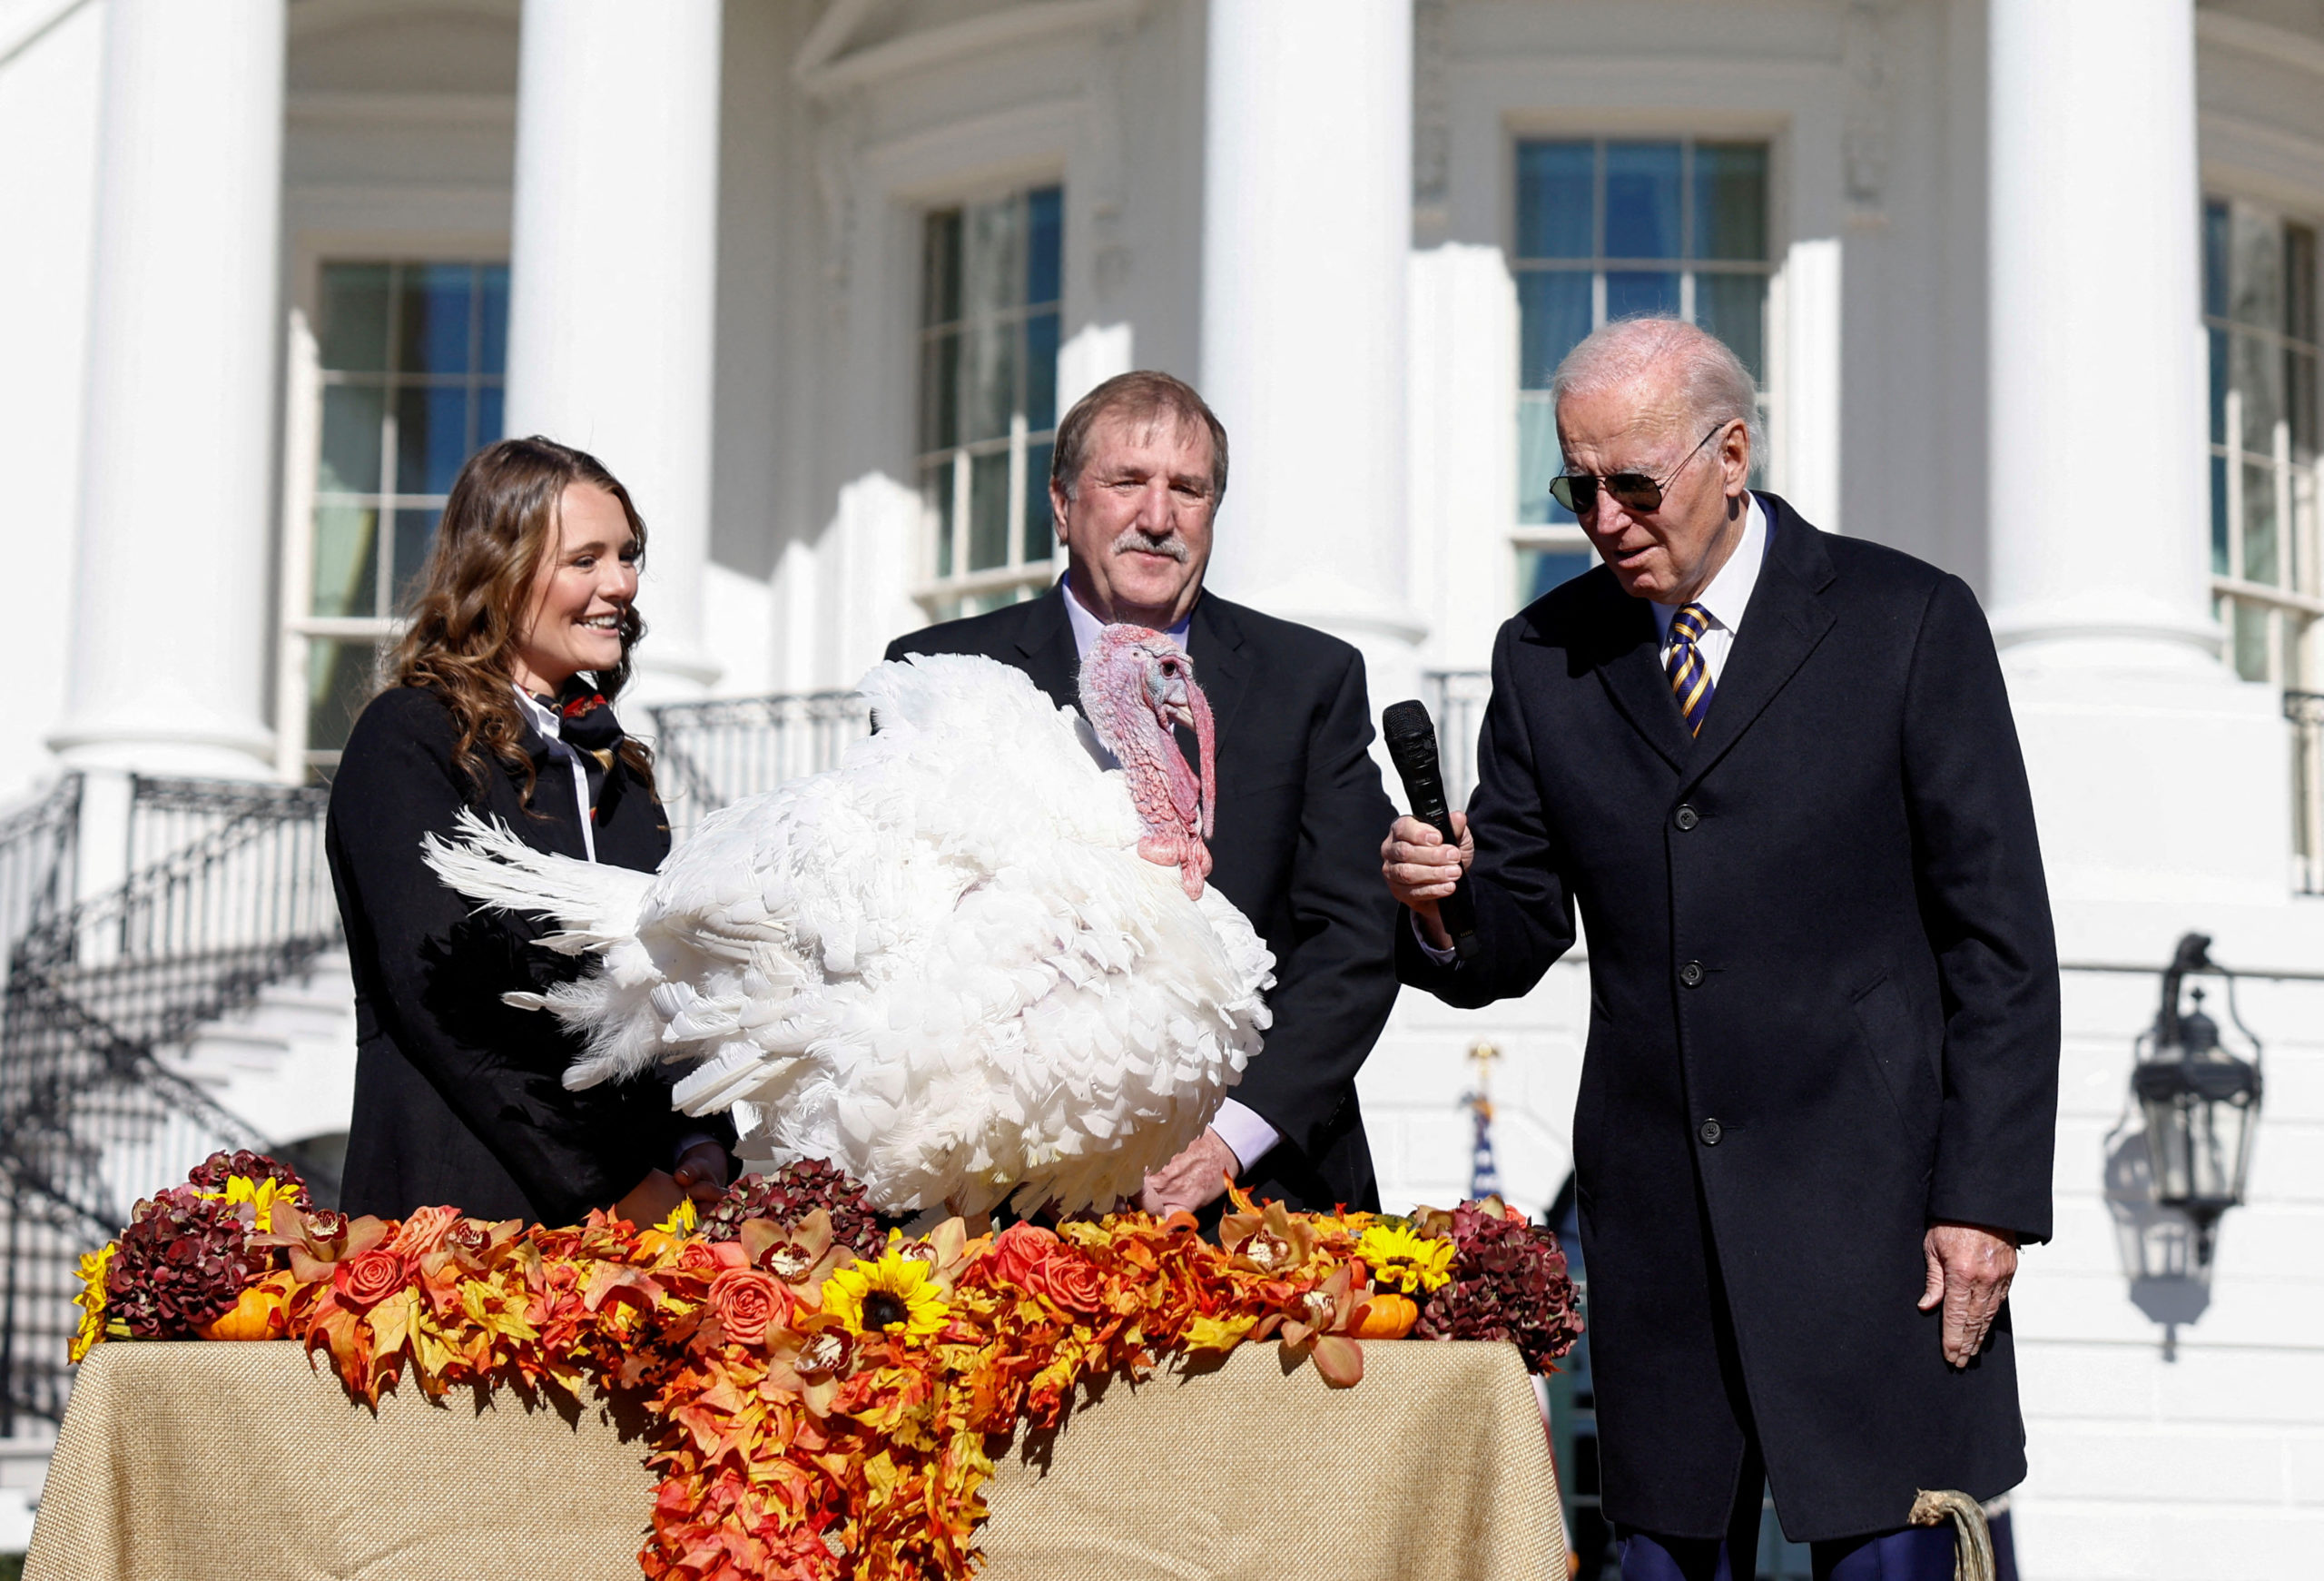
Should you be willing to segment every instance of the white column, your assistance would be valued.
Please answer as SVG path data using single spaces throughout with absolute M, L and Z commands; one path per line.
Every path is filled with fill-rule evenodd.
M 1334 632 L 1364 650 L 1374 707 L 1416 694 L 1422 621 L 1406 598 L 1406 327 L 1411 218 L 1411 0 L 1212 0 L 1207 35 L 1201 384 L 1230 435 L 1232 474 L 1217 531 L 1210 584 L 1226 596 Z
M 1781 361 L 1777 390 L 1781 405 L 1776 433 L 1777 489 L 1806 520 L 1826 531 L 1840 532 L 1842 395 L 1843 242 L 1835 236 L 1798 240 L 1790 244 L 1777 279 L 1778 310 L 1775 351 Z
M 2131 902 L 2157 902 L 2175 916 L 2189 904 L 2284 901 L 2291 876 L 2289 737 L 2271 688 L 2238 684 L 2218 660 L 2219 632 L 2207 609 L 2208 522 L 2198 252 L 2200 222 L 2192 0 L 1991 0 L 1989 42 L 1989 430 L 1985 471 L 1992 620 L 2008 676 L 2068 953 Z
M 49 743 L 77 767 L 243 777 L 268 774 L 272 747 L 261 708 L 271 608 L 268 600 L 285 35 L 285 0 L 111 0 L 107 11 L 78 539 L 67 710 Z
M 639 605 L 649 632 L 639 650 L 635 695 L 645 700 L 701 695 L 721 668 L 704 647 L 704 580 L 709 544 L 721 43 L 721 1 L 526 0 L 522 18 L 515 183 L 507 431 L 540 434 L 592 452 L 627 487 L 649 530 Z
M 1989 516 L 1991 591 L 1995 627 L 2016 668 L 2099 665 L 2206 672 L 2219 644 L 2205 598 L 2208 510 L 2203 443 L 2204 352 L 2200 328 L 2199 218 L 2192 0 L 1993 0 L 1990 33 Z

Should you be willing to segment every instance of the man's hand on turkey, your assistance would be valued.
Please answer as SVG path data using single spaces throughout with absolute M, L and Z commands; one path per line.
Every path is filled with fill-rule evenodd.
M 1382 846 L 1383 874 L 1393 897 L 1421 918 L 1426 937 L 1440 949 L 1451 948 L 1452 941 L 1438 914 L 1438 902 L 1452 894 L 1457 883 L 1473 861 L 1474 846 L 1464 813 L 1455 810 L 1449 815 L 1460 844 L 1449 847 L 1435 828 L 1409 815 L 1396 819 Z
M 712 1140 L 695 1142 L 680 1157 L 672 1176 L 675 1185 L 702 1207 L 713 1207 L 724 1197 L 727 1185 L 728 1159 L 724 1149 Z
M 1240 1171 L 1240 1161 L 1215 1129 L 1206 1129 L 1192 1143 L 1159 1169 L 1146 1175 L 1138 1203 L 1145 1211 L 1160 1218 L 1177 1210 L 1196 1211 L 1224 1194 L 1227 1180 Z

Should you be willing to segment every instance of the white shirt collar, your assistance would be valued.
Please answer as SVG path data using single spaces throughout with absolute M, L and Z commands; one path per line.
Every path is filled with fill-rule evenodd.
M 1704 606 L 1713 627 L 1737 634 L 1764 562 L 1768 534 L 1767 519 L 1756 495 L 1747 492 L 1747 510 L 1742 538 L 1730 558 L 1695 601 Z M 1682 604 L 1650 603 L 1659 638 L 1667 644 L 1671 624 Z
M 1073 589 L 1068 574 L 1059 578 L 1078 654 L 1084 657 L 1106 624 L 1083 605 Z M 1187 649 L 1191 620 L 1191 612 L 1165 633 L 1183 649 Z
M 554 747 L 562 747 L 561 718 L 556 710 L 547 707 L 520 685 L 515 685 L 514 689 L 521 708 L 536 732 Z

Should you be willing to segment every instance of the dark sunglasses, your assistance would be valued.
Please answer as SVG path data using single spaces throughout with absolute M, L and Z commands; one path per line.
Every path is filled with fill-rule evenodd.
M 1724 431 L 1734 419 L 1713 427 L 1664 479 L 1658 481 L 1640 472 L 1622 472 L 1605 477 L 1586 473 L 1562 473 L 1551 479 L 1549 490 L 1557 502 L 1579 517 L 1594 511 L 1600 487 L 1629 512 L 1646 515 L 1659 509 L 1667 488 L 1712 438 Z

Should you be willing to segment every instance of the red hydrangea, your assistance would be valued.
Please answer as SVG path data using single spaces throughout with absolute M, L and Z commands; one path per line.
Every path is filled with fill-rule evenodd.
M 270 1270 L 274 1255 L 271 1249 L 250 1246 L 241 1214 L 221 1201 L 205 1199 L 196 1187 L 172 1188 L 138 1205 L 106 1272 L 107 1319 L 126 1323 L 132 1337 L 145 1339 L 187 1339 L 233 1307 L 245 1287 Z
M 1427 1297 L 1414 1329 L 1419 1339 L 1504 1340 L 1517 1345 L 1530 1371 L 1542 1373 L 1571 1349 L 1582 1332 L 1574 1288 L 1554 1231 L 1523 1220 L 1486 1212 L 1466 1203 L 1452 1211 L 1453 1236 L 1458 1250 L 1451 1281 Z
M 221 1149 L 191 1172 L 188 1182 L 198 1191 L 212 1192 L 224 1191 L 228 1179 L 241 1177 L 255 1181 L 272 1178 L 303 1201 L 307 1195 L 306 1182 L 294 1169 L 268 1156 L 246 1150 L 229 1152 Z
M 876 1258 L 886 1244 L 886 1233 L 862 1185 L 830 1164 L 821 1161 L 797 1161 L 769 1175 L 744 1174 L 701 1221 L 699 1234 L 709 1241 L 729 1241 L 738 1238 L 744 1220 L 767 1218 L 790 1229 L 817 1208 L 825 1209 L 830 1215 L 834 1243 L 847 1247 L 862 1258 Z

